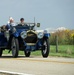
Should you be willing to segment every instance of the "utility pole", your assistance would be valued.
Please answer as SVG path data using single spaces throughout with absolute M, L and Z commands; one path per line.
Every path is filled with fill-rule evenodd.
M 56 54 L 58 51 L 58 35 L 56 35 Z
M 74 34 L 73 36 L 73 48 L 74 46 Z

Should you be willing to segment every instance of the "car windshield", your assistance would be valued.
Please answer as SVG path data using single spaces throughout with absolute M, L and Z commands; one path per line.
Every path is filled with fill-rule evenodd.
M 35 26 L 35 23 L 25 23 L 22 25 L 23 24 L 18 24 L 15 26 L 13 26 L 17 29 L 22 29 L 29 30 L 33 30 Z

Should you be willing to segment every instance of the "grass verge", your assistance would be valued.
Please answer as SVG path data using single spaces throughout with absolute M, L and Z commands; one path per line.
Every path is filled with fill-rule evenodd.
M 56 54 L 56 46 L 55 45 L 51 45 L 50 47 L 50 51 L 49 56 L 62 57 L 74 58 L 74 46 L 72 45 L 59 45 L 58 48 L 58 52 Z M 41 51 L 34 51 L 36 52 L 32 52 L 31 55 L 36 56 L 41 56 L 41 54 L 42 56 Z M 4 54 L 8 54 L 8 51 L 6 50 L 2 53 Z M 24 52 L 22 51 L 19 52 L 20 55 L 24 55 Z M 11 55 L 11 52 L 10 53 Z

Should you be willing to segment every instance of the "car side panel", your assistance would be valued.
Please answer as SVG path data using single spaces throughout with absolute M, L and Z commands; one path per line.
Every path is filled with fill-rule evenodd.
M 0 33 L 0 46 L 6 46 L 7 44 L 7 40 L 4 35 L 4 33 Z

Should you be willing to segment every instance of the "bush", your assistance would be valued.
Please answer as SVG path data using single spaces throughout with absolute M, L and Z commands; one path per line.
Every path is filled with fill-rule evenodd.
M 58 44 L 61 45 L 66 45 L 71 44 L 69 45 L 74 45 L 74 30 L 65 30 L 61 31 L 58 31 L 54 33 L 51 33 L 50 39 L 50 43 L 51 45 L 55 45 L 56 43 L 56 36 L 58 36 Z

